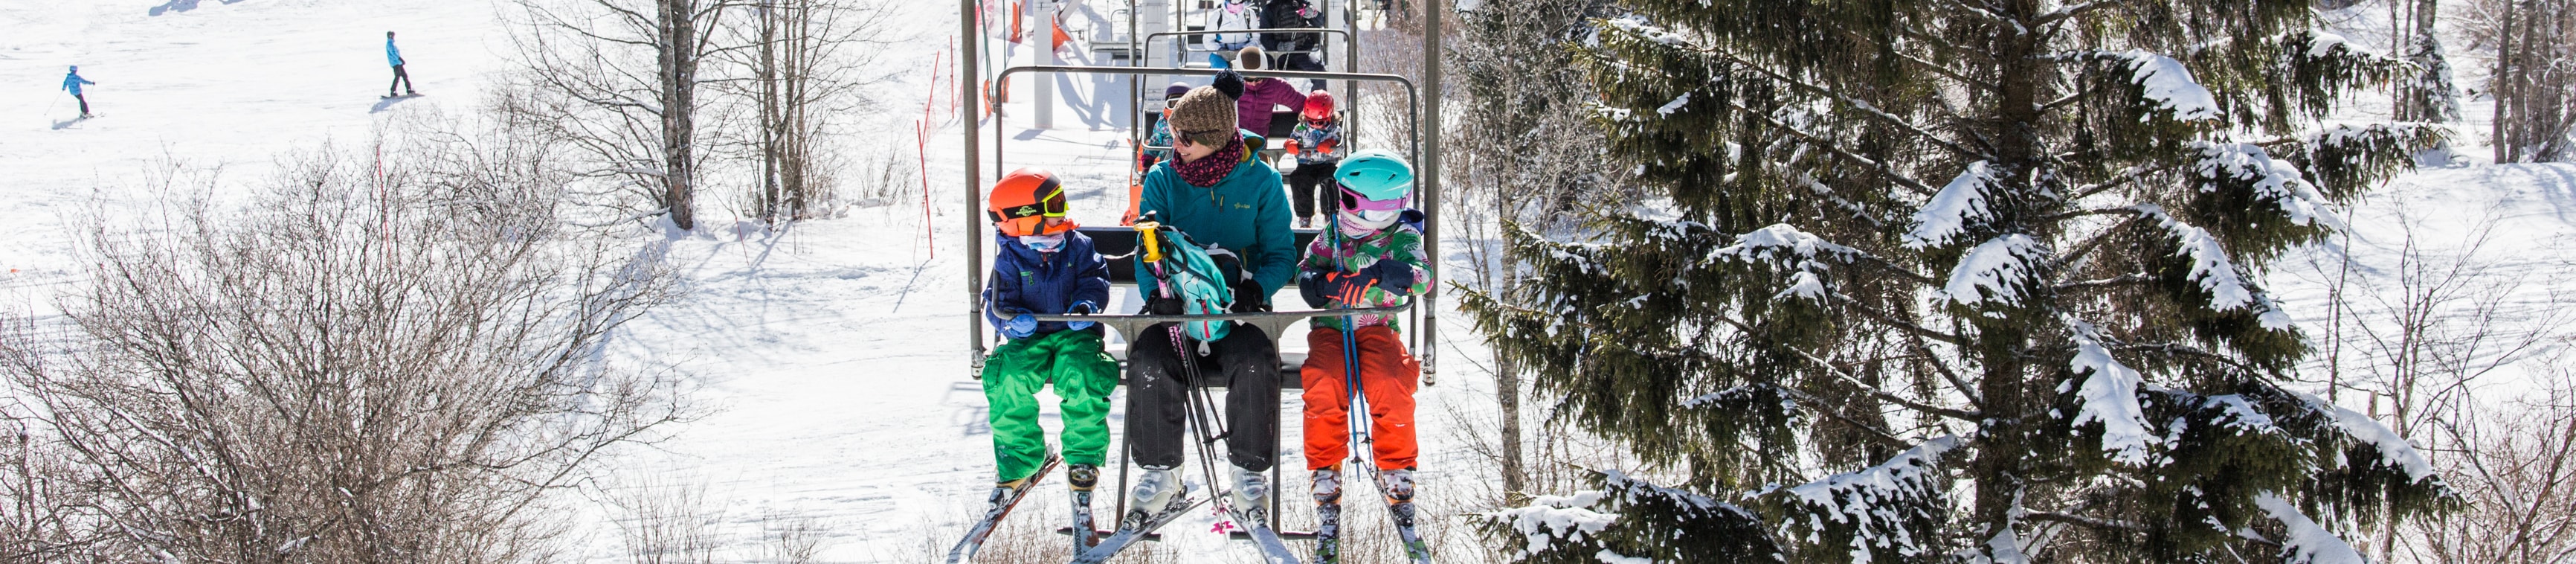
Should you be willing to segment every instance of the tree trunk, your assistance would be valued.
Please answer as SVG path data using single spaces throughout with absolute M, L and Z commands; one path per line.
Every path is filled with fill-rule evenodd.
M 694 76 L 697 62 L 693 47 L 697 40 L 693 17 L 694 2 L 690 0 L 660 0 L 661 36 L 658 46 L 661 87 L 661 121 L 664 159 L 662 175 L 664 188 L 663 201 L 674 225 L 685 230 L 694 229 L 693 197 L 694 97 Z

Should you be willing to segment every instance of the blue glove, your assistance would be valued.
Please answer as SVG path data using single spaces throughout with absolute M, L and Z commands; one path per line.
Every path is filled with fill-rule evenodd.
M 1002 325 L 1001 330 L 1004 336 L 1014 339 L 1023 339 L 1032 336 L 1038 323 L 1032 314 L 1022 313 L 1008 320 Z
M 1231 68 L 1232 64 L 1220 54 L 1213 53 L 1208 56 L 1211 64 L 1211 67 L 1215 69 L 1227 69 Z
M 1409 265 L 1393 260 L 1382 260 L 1362 270 L 1374 276 L 1377 286 L 1391 293 L 1400 295 L 1409 293 L 1415 282 L 1415 273 Z
M 1069 308 L 1067 314 L 1074 315 L 1088 315 L 1098 312 L 1098 305 L 1088 301 L 1083 301 L 1075 304 Z M 1096 324 L 1095 322 L 1085 321 L 1066 322 L 1069 329 L 1078 331 L 1090 328 Z

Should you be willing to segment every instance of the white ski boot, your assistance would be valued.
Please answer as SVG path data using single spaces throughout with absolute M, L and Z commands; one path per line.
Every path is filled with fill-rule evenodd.
M 1268 513 L 1271 494 L 1266 471 L 1256 471 L 1238 466 L 1234 468 L 1234 481 L 1228 500 L 1232 510 L 1244 521 L 1243 526 L 1265 528 L 1269 526 Z
M 1185 502 L 1179 494 L 1184 491 L 1179 476 L 1167 467 L 1143 466 L 1144 471 L 1131 491 L 1129 509 L 1120 522 L 1121 529 L 1140 529 L 1154 516 Z

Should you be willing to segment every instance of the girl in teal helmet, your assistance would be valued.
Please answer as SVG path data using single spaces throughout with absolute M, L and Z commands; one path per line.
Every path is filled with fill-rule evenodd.
M 1370 435 L 1378 488 L 1390 502 L 1410 505 L 1418 447 L 1414 431 L 1415 391 L 1419 388 L 1420 364 L 1405 348 L 1392 314 L 1313 318 L 1308 338 L 1310 351 L 1301 370 L 1305 415 L 1305 448 L 1320 519 L 1317 547 L 1319 562 L 1338 562 L 1341 467 L 1353 441 L 1350 432 L 1351 388 L 1355 383 L 1370 409 Z M 1423 250 L 1418 213 L 1408 207 L 1413 185 L 1412 167 L 1390 152 L 1360 151 L 1343 161 L 1333 174 L 1338 193 L 1333 231 L 1315 239 L 1300 264 L 1300 289 L 1311 308 L 1391 307 L 1428 290 L 1435 281 Z M 1355 376 L 1344 372 L 1350 364 L 1360 368 Z

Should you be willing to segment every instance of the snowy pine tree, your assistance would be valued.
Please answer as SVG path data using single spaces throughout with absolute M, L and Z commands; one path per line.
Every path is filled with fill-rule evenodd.
M 2408 66 L 2312 29 L 2309 0 L 1626 0 L 1631 16 L 1607 20 L 1576 49 L 1596 91 L 1613 157 L 1670 198 L 1596 220 L 1582 233 L 1515 231 L 1509 244 L 1530 261 L 1527 295 L 1468 295 L 1482 331 L 1559 400 L 1558 417 L 1626 444 L 1656 473 L 1684 479 L 1668 488 L 1610 471 L 1596 477 L 1603 488 L 1490 514 L 1534 562 L 1707 561 L 1708 555 L 1799 562 L 2030 562 L 2359 561 L 2338 535 L 2392 516 L 2438 510 L 2456 499 L 2415 450 L 2368 418 L 2282 387 L 2309 345 L 2256 277 L 2267 260 L 2336 228 L 2330 206 L 2352 198 L 2442 138 L 2429 127 L 2324 122 L 2346 91 L 2400 77 Z

